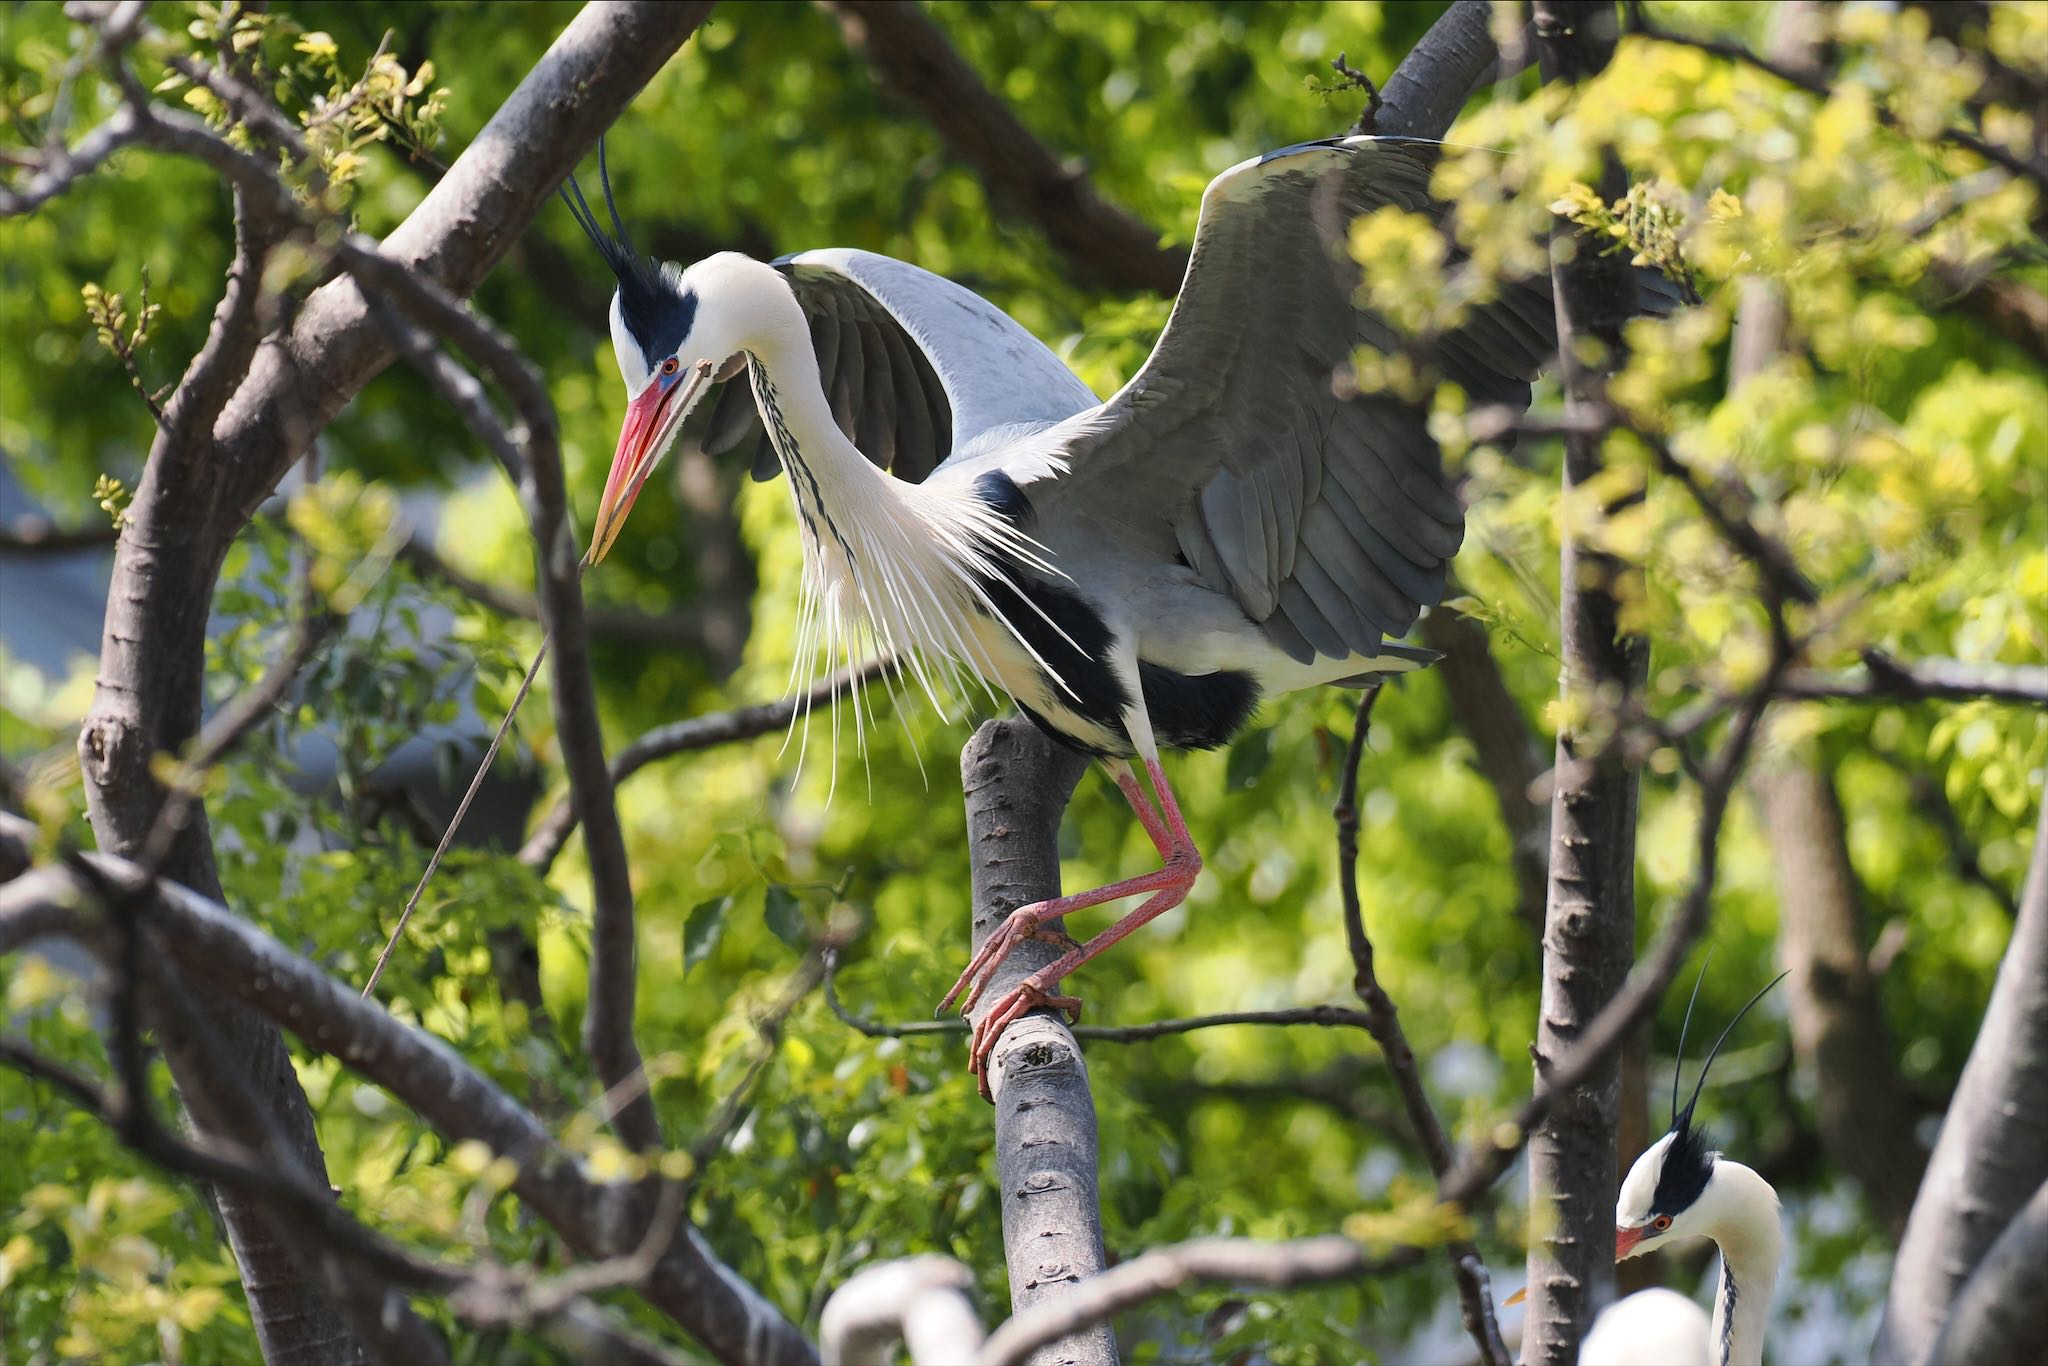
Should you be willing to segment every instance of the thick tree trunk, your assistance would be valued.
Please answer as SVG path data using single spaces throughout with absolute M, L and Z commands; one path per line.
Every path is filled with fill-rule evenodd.
M 1099 1208 L 1096 1120 L 1087 1072 L 1076 1042 L 1059 1015 L 1040 1010 L 1006 1029 L 991 1058 L 996 1124 L 997 1177 L 1013 1312 L 1021 1312 L 1104 1270 L 1105 1262 Z M 972 864 L 972 941 L 976 949 L 1016 907 L 1057 896 L 1060 890 L 1058 832 L 1063 811 L 1086 765 L 1080 756 L 1053 743 L 1028 720 L 1014 718 L 983 724 L 962 753 L 962 772 Z M 1113 1330 L 1102 1323 L 1033 1355 L 1034 1366 L 1112 1366 L 1118 1359 Z M 1008 988 L 1061 955 L 1055 944 L 1028 939 L 1002 964 L 976 1012 L 977 1018 Z
M 1561 568 L 1562 690 L 1571 711 L 1589 719 L 1561 726 L 1556 749 L 1541 1007 L 1536 1048 L 1538 1071 L 1567 1049 L 1618 990 L 1632 963 L 1634 943 L 1634 849 L 1638 780 L 1617 746 L 1598 739 L 1603 721 L 1642 680 L 1648 656 L 1642 641 L 1620 635 L 1614 582 L 1620 569 L 1568 533 Z M 1618 1162 L 1619 1070 L 1618 1057 L 1561 1098 L 1528 1146 L 1533 1232 L 1528 1268 L 1529 1308 L 1523 1343 L 1523 1360 L 1569 1366 L 1612 1277 L 1612 1224 Z M 1568 417 L 1598 404 L 1605 372 L 1620 363 L 1622 325 L 1634 310 L 1635 281 L 1626 257 L 1590 251 L 1565 229 L 1554 244 L 1553 283 Z M 1538 52 L 1546 78 L 1580 81 L 1603 69 L 1614 50 L 1616 12 L 1612 4 L 1539 0 L 1534 9 Z M 1600 437 L 1566 438 L 1564 496 L 1569 499 L 1601 470 Z M 1611 160 L 1598 191 L 1611 202 L 1626 192 L 1622 172 Z
M 1798 1060 L 1815 1082 L 1817 1131 L 1830 1160 L 1857 1181 L 1875 1212 L 1896 1238 L 1903 1230 L 1926 1159 L 1913 1134 L 1914 1110 L 1897 1070 L 1896 1057 L 1868 960 L 1868 936 L 1860 892 L 1849 857 L 1842 814 L 1832 780 L 1808 745 L 1759 768 L 1751 780 L 1762 808 L 1779 890 L 1781 959 L 1787 969 L 1792 1033 Z
M 2013 936 L 2000 967 L 1987 1012 L 1951 1102 L 1896 1259 L 1886 1310 L 1874 1351 L 1876 1361 L 1926 1362 L 1951 1312 L 1992 1245 L 2048 1178 L 2048 818 L 2040 822 Z M 2038 1340 L 2013 1360 L 2039 1360 L 2048 1343 Z
M 200 722 L 205 628 L 217 573 L 234 536 L 321 427 L 392 357 L 389 342 L 368 316 L 355 283 L 344 279 L 314 293 L 287 333 L 235 358 L 224 383 L 240 382 L 224 408 L 168 424 L 153 448 L 117 549 L 94 702 L 78 742 L 90 816 L 101 850 L 130 858 L 141 854 L 164 798 L 151 770 L 157 754 L 178 751 L 196 735 Z M 467 293 L 505 250 L 562 173 L 685 38 L 709 6 L 639 4 L 591 8 L 578 16 L 421 207 L 387 242 L 387 251 L 424 267 L 457 293 Z M 270 1363 L 354 1360 L 360 1354 L 341 1319 L 284 1249 L 273 1223 L 232 1192 L 221 1192 L 219 1206 L 242 1273 L 259 1344 Z M 218 1056 L 170 1049 L 168 1059 L 182 1093 L 213 1084 L 206 1071 L 245 1084 L 271 1116 L 284 1159 L 325 1174 L 312 1118 L 278 1031 L 224 996 L 199 1002 L 206 1028 L 221 1041 Z M 214 901 L 222 898 L 203 812 L 196 811 L 160 868 L 163 874 Z

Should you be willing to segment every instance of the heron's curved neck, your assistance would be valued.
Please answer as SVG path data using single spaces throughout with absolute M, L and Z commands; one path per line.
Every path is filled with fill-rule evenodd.
M 811 516 L 823 516 L 833 502 L 888 496 L 890 485 L 898 483 L 867 460 L 836 424 L 823 388 L 821 371 L 800 306 L 785 291 L 770 315 L 762 319 L 753 344 L 748 349 L 749 373 L 757 404 L 779 458 L 791 480 L 800 510 Z M 824 532 L 824 526 L 812 526 L 811 531 Z
M 1712 1182 L 1721 1210 L 1710 1232 L 1722 1252 L 1722 1271 L 1716 1290 L 1710 1349 L 1713 1359 L 1723 1366 L 1760 1366 L 1768 1316 L 1786 1246 L 1776 1192 L 1760 1175 L 1739 1163 L 1720 1158 L 1716 1163 Z
M 1006 579 L 1005 563 L 1013 559 L 1036 562 L 1029 541 L 962 482 L 934 479 L 914 484 L 899 480 L 871 463 L 840 429 L 832 415 L 802 309 L 788 292 L 761 310 L 747 355 L 756 402 L 790 486 L 803 531 L 805 585 L 813 600 L 803 615 L 829 657 L 863 634 L 883 653 L 905 661 L 936 704 L 940 700 L 926 661 L 953 661 L 985 681 L 999 681 L 1000 665 L 979 633 L 978 619 L 987 616 L 1015 635 L 986 586 Z M 810 640 L 799 640 L 799 656 L 810 648 Z

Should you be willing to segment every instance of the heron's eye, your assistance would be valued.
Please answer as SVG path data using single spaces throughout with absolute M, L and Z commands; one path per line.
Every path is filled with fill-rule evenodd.
M 661 374 L 665 376 L 674 376 L 680 368 L 678 359 L 672 355 L 662 363 Z
M 1653 1229 L 1660 1233 L 1669 1229 L 1672 1223 L 1672 1218 L 1667 1215 L 1658 1215 L 1653 1219 L 1652 1224 Z

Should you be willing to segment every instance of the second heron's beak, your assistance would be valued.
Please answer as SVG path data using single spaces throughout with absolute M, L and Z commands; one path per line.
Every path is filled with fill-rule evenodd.
M 639 492 L 672 443 L 676 432 L 706 386 L 710 366 L 700 363 L 671 380 L 658 378 L 629 403 L 584 562 L 587 566 L 601 562 L 615 541 Z

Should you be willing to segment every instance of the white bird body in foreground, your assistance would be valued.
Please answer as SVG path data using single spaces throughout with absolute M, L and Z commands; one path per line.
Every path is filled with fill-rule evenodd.
M 1603 1310 L 1581 1344 L 1579 1366 L 1640 1366 L 1654 1362 L 1662 1366 L 1715 1366 L 1709 1351 L 1711 1330 L 1708 1314 L 1684 1294 L 1665 1288 L 1650 1288 L 1630 1295 Z
M 1530 379 L 1555 348 L 1548 279 L 1509 284 L 1456 329 L 1411 346 L 1352 297 L 1356 270 L 1341 248 L 1353 218 L 1388 206 L 1439 217 L 1428 191 L 1435 144 L 1357 137 L 1285 148 L 1226 170 L 1206 190 L 1186 280 L 1165 330 L 1141 372 L 1105 403 L 1017 322 L 967 289 L 899 261 L 858 251 L 812 252 L 767 264 L 724 253 L 680 271 L 637 255 L 616 218 L 607 237 L 579 195 L 571 206 L 619 279 L 611 330 L 630 401 L 588 558 L 603 558 L 637 494 L 707 390 L 745 367 L 752 404 L 731 385 L 713 410 L 707 450 L 729 450 L 757 430 L 756 477 L 787 476 L 806 550 L 800 660 L 868 647 L 886 651 L 937 697 L 941 674 L 960 673 L 1009 695 L 1053 737 L 1101 758 L 1161 852 L 1159 871 L 1017 911 L 974 959 L 952 993 L 971 1007 L 1005 954 L 1049 918 L 1143 893 L 1139 909 L 1009 993 L 978 1024 L 970 1053 L 977 1072 L 1004 1026 L 1036 1005 L 1079 1005 L 1047 994 L 1053 981 L 1184 898 L 1202 863 L 1159 764 L 1159 749 L 1220 746 L 1248 721 L 1262 696 L 1333 681 L 1364 681 L 1428 663 L 1431 653 L 1393 643 L 1440 594 L 1464 521 L 1420 402 L 1346 387 L 1357 350 L 1400 351 L 1463 388 L 1472 404 L 1526 408 Z M 1128 759 L 1142 758 L 1154 796 L 1141 787 Z

